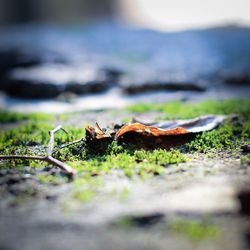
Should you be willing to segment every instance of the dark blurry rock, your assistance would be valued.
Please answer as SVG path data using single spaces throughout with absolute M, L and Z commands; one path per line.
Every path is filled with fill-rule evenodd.
M 163 221 L 164 217 L 165 217 L 164 214 L 160 213 L 154 213 L 152 214 L 142 215 L 127 217 L 129 218 L 125 218 L 129 223 L 130 224 L 134 226 L 141 227 L 150 227 L 162 221 Z
M 8 187 L 8 192 L 13 195 L 16 196 L 22 197 L 23 196 L 29 197 L 36 196 L 38 192 L 38 188 L 33 180 L 32 180 L 28 182 L 19 183 L 18 185 L 13 185 Z
M 241 149 L 243 153 L 250 153 L 250 145 L 246 145 L 248 144 L 241 146 Z
M 250 72 L 241 72 L 237 73 L 232 73 L 226 74 L 222 76 L 222 79 L 225 84 L 241 86 L 242 84 L 242 86 L 246 85 L 250 86 Z
M 21 175 L 15 174 L 17 175 L 8 176 L 8 178 L 6 178 L 6 181 L 7 185 L 11 185 L 21 182 L 23 179 Z
M 46 63 L 67 63 L 68 61 L 64 56 L 59 53 L 52 51 L 39 49 L 37 48 L 16 48 L 18 47 L 10 49 L 2 50 L 0 52 L 0 90 L 5 90 L 5 85 L 7 76 L 10 71 L 16 68 L 27 68 L 39 65 Z
M 53 201 L 53 202 L 57 200 L 58 196 L 56 195 L 46 195 L 45 198 L 46 200 Z
M 120 78 L 124 73 L 124 71 L 120 69 L 116 68 L 107 67 L 103 67 L 102 70 L 105 71 L 105 72 L 107 76 L 110 80 L 115 82 L 119 80 Z
M 205 85 L 201 84 L 202 83 L 192 81 L 180 80 L 156 79 L 146 79 L 143 77 L 134 79 L 129 77 L 125 77 L 120 81 L 120 85 L 124 93 L 132 95 L 141 93 L 145 92 L 160 91 L 164 90 L 169 91 L 176 91 L 180 90 L 189 91 L 205 91 L 206 89 Z
M 244 236 L 246 247 L 246 249 L 250 249 L 250 230 L 246 231 L 248 232 L 245 232 Z
M 64 93 L 85 94 L 102 92 L 106 90 L 115 83 L 112 78 L 105 70 L 82 66 L 68 66 L 60 64 L 47 64 L 40 66 L 33 67 L 26 69 L 22 68 L 11 70 L 5 81 L 3 90 L 10 95 L 25 98 L 52 98 Z
M 17 171 L 12 171 L 6 170 L 5 172 L 1 171 L 0 176 L 0 185 L 5 185 L 9 186 L 17 184 L 22 182 L 26 180 L 27 178 L 26 176 L 21 173 Z
M 239 199 L 240 205 L 240 212 L 245 215 L 250 215 L 250 188 L 243 188 L 245 189 L 241 189 L 238 194 L 237 197 Z
M 42 64 L 45 63 L 67 63 L 67 59 L 62 55 L 58 53 L 57 52 L 39 49 L 23 48 L 12 48 L 14 49 L 9 49 L 0 51 L 0 77 L 2 76 L 10 70 L 17 67 L 29 67 Z
M 2 177 L 6 175 L 8 170 L 4 169 L 1 169 L 0 172 L 0 177 Z

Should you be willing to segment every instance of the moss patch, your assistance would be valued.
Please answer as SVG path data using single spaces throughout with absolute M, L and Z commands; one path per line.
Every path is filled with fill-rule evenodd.
M 128 151 L 124 148 L 123 152 L 119 152 L 107 154 L 100 156 L 94 156 L 91 158 L 86 158 L 79 162 L 69 162 L 69 164 L 75 168 L 80 172 L 84 172 L 89 175 L 94 176 L 106 174 L 112 170 L 117 170 L 121 171 L 124 175 L 128 177 L 132 177 L 136 175 L 143 178 L 148 176 L 162 174 L 167 164 L 174 164 L 186 161 L 188 159 L 184 155 L 177 150 L 173 150 L 169 151 L 165 150 L 155 150 L 151 152 L 147 152 L 142 150 L 137 150 L 133 152 Z
M 37 113 L 26 114 L 22 113 L 11 112 L 4 110 L 0 110 L 0 123 L 8 123 L 21 121 L 26 120 L 40 121 L 43 120 L 52 120 L 54 119 L 52 115 Z
M 241 165 L 250 165 L 250 155 L 244 155 L 243 156 L 242 155 L 240 159 Z
M 250 126 L 249 128 L 250 123 L 248 119 L 244 119 L 240 116 L 240 122 L 229 121 L 224 124 L 217 129 L 211 131 L 205 132 L 197 136 L 196 139 L 185 146 L 186 150 L 191 152 L 196 151 L 204 153 L 210 152 L 212 150 L 228 150 L 239 149 L 241 145 L 248 141 L 250 138 Z
M 40 146 L 40 149 L 48 144 L 49 138 L 49 131 L 55 127 L 55 125 L 52 125 L 51 122 L 31 121 L 26 124 L 22 125 L 17 128 L 4 131 L 0 133 L 0 154 L 9 153 L 15 153 L 18 149 L 19 153 L 26 153 L 26 151 L 30 151 L 32 149 L 36 146 Z M 84 136 L 84 130 L 77 128 L 67 127 L 68 134 L 62 132 L 58 132 L 55 137 L 55 146 L 74 140 L 76 138 L 80 138 Z M 34 154 L 38 154 L 35 151 Z
M 182 219 L 178 219 L 178 220 L 171 222 L 169 226 L 170 231 L 171 231 L 175 233 L 183 235 L 192 240 L 199 241 L 207 239 L 214 239 L 218 237 L 219 235 L 219 228 L 205 220 L 200 220 Z
M 60 176 L 56 175 L 49 175 L 51 174 L 45 175 L 41 175 L 41 174 L 37 176 L 38 181 L 44 184 L 48 184 L 57 185 L 67 182 L 67 178 L 65 177 Z
M 136 113 L 143 113 L 147 112 L 152 111 L 162 112 L 164 114 L 158 119 L 178 119 L 193 118 L 197 116 L 211 114 L 238 114 L 245 118 L 250 118 L 250 112 L 249 114 L 250 104 L 250 100 L 246 99 L 241 100 L 223 100 L 217 101 L 213 100 L 209 100 L 198 103 L 187 102 L 185 103 L 179 101 L 169 102 L 161 104 L 140 104 L 132 105 L 127 108 L 128 111 Z

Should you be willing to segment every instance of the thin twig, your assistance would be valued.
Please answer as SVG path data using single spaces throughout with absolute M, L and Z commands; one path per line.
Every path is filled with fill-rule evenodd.
M 56 159 L 51 156 L 36 156 L 18 155 L 0 155 L 0 160 L 7 160 L 16 159 L 31 160 L 35 160 L 44 161 L 58 167 L 69 175 L 72 176 L 76 174 L 76 170 L 75 170 L 68 165 Z
M 44 158 L 48 161 L 47 162 L 52 164 L 58 167 L 68 174 L 72 176 L 76 174 L 77 173 L 75 169 L 72 168 L 68 165 L 67 164 L 60 161 L 56 159 L 51 156 L 47 156 Z
M 79 139 L 75 141 L 65 144 L 58 146 L 58 149 L 62 149 L 71 145 L 76 144 L 83 141 L 83 138 L 82 138 L 80 139 Z
M 63 129 L 61 125 L 58 125 L 57 127 L 52 130 L 49 131 L 50 139 L 48 149 L 48 156 L 51 156 L 53 152 L 54 146 L 54 135 L 57 131 L 61 130 L 65 132 L 67 135 L 68 133 L 64 128 Z

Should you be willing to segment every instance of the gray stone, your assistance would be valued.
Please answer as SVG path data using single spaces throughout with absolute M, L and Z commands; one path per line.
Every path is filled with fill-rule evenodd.
M 245 71 L 232 71 L 224 73 L 221 77 L 222 82 L 228 85 L 245 86 L 250 86 L 250 75 L 249 70 Z
M 130 95 L 144 93 L 144 92 L 161 91 L 176 91 L 180 90 L 187 91 L 196 91 L 201 92 L 206 90 L 206 86 L 203 83 L 196 80 L 189 79 L 176 76 L 173 77 L 169 76 L 160 76 L 143 74 L 141 75 L 135 76 L 131 75 L 131 76 L 128 75 L 123 77 L 120 82 L 120 87 L 122 88 L 123 92 Z
M 28 48 L 24 47 L 18 47 L 3 49 L 0 52 L 0 77 L 2 78 L 9 71 L 14 68 L 20 67 L 25 68 L 34 66 L 46 63 L 66 63 L 69 61 L 63 55 L 57 52 L 43 49 L 35 48 Z
M 70 66 L 59 64 L 47 64 L 45 65 L 32 67 L 27 69 L 21 68 L 13 69 L 8 75 L 3 88 L 9 95 L 26 98 L 52 98 L 64 93 L 73 93 L 78 95 L 81 94 L 98 93 L 106 90 L 114 84 L 114 80 L 117 74 L 108 70 L 100 69 L 89 66 L 73 66 L 75 65 Z

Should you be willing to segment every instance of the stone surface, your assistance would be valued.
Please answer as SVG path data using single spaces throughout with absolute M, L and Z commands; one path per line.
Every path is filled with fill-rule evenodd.
M 235 85 L 240 87 L 241 86 L 249 86 L 250 84 L 250 74 L 248 70 L 246 71 L 230 72 L 224 73 L 221 77 L 221 79 L 225 84 L 230 85 Z
M 67 63 L 68 61 L 63 55 L 54 51 L 50 51 L 45 49 L 41 49 L 37 47 L 33 48 L 32 47 L 18 46 L 17 45 L 11 48 L 1 47 L 0 54 L 0 75 L 1 81 L 7 73 L 14 68 L 20 68 L 18 67 L 26 68 L 46 63 Z M 0 84 L 0 88 L 1 86 L 3 84 Z
M 241 149 L 243 153 L 248 153 L 246 154 L 250 153 L 250 145 L 246 144 L 246 145 L 241 146 Z
M 196 91 L 201 92 L 206 90 L 206 86 L 205 83 L 202 83 L 197 80 L 198 81 L 193 81 L 189 79 L 184 79 L 177 77 L 165 77 L 160 75 L 160 74 L 154 77 L 148 76 L 146 76 L 142 73 L 135 77 L 133 76 L 125 76 L 121 79 L 120 83 L 120 87 L 121 87 L 123 92 L 130 95 L 139 94 L 147 92 L 160 91 Z
M 238 198 L 240 203 L 240 212 L 245 215 L 250 215 L 250 188 L 246 188 L 248 187 L 245 188 L 240 190 L 237 195 Z
M 18 68 L 10 71 L 6 78 L 3 88 L 8 94 L 19 97 L 28 98 L 50 98 L 55 97 L 63 93 L 73 93 L 78 95 L 83 94 L 98 93 L 103 91 L 114 85 L 116 76 L 119 74 L 110 70 L 98 69 L 85 65 L 80 66 L 78 65 L 74 65 L 68 66 L 60 64 L 47 64 L 26 69 Z

